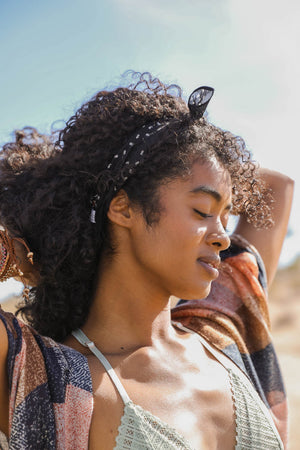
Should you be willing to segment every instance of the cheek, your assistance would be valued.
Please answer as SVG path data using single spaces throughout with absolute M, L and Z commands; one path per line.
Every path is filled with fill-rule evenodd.
M 207 231 L 206 227 L 202 226 L 197 226 L 194 232 L 194 241 L 198 246 L 202 244 L 205 239 L 205 236 Z
M 202 238 L 203 240 L 206 232 L 206 228 L 202 226 L 200 228 L 199 225 L 196 229 L 196 234 L 197 238 L 202 240 Z
M 207 229 L 204 225 L 199 225 L 199 221 L 195 221 L 190 219 L 188 220 L 177 221 L 175 220 L 170 222 L 168 227 L 166 227 L 165 240 L 174 240 L 178 246 L 181 242 L 183 245 L 193 245 L 203 240 L 205 236 Z

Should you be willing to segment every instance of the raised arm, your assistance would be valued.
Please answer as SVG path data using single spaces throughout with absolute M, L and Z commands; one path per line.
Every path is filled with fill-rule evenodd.
M 250 244 L 254 245 L 260 254 L 264 262 L 266 270 L 268 286 L 270 286 L 275 275 L 282 247 L 284 239 L 286 235 L 293 197 L 294 183 L 289 177 L 278 172 L 261 168 L 260 175 L 271 189 L 274 200 L 272 212 L 275 224 L 271 229 L 256 229 L 253 225 L 249 224 L 244 216 L 240 216 L 235 232 L 248 240 Z
M 5 327 L 3 323 L 0 318 L 0 430 L 8 436 L 8 385 L 7 364 L 8 344 L 8 340 L 6 331 Z

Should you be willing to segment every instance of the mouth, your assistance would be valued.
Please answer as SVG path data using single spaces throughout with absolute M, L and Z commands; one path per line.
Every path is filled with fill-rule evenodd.
M 219 270 L 218 269 L 220 265 L 220 257 L 212 258 L 205 257 L 201 257 L 197 259 L 197 261 L 205 270 L 213 280 L 217 278 L 219 274 Z

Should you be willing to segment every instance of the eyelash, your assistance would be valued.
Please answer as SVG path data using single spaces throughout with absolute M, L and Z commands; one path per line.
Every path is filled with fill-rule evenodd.
M 200 210 L 194 209 L 193 209 L 196 214 L 200 215 L 200 217 L 205 218 L 210 218 L 214 216 L 198 211 Z M 225 232 L 227 233 L 229 232 L 228 228 L 223 226 Z
M 198 211 L 197 209 L 193 209 L 195 213 L 199 215 L 203 218 L 209 218 L 214 216 Z

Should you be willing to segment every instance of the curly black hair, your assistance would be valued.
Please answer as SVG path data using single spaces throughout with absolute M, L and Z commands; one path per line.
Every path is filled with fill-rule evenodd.
M 110 239 L 107 212 L 111 198 L 106 195 L 109 186 L 120 179 L 120 174 L 106 168 L 112 158 L 142 126 L 158 121 L 168 121 L 168 125 L 147 151 L 145 159 L 128 179 L 124 178 L 122 186 L 131 201 L 140 207 L 149 226 L 159 220 L 160 206 L 158 195 L 158 187 L 177 177 L 182 177 L 188 174 L 195 160 L 208 161 L 215 157 L 230 172 L 233 189 L 233 214 L 245 213 L 249 221 L 257 226 L 266 227 L 272 222 L 267 190 L 257 176 L 257 166 L 253 161 L 242 139 L 209 123 L 205 117 L 196 120 L 192 118 L 180 88 L 175 85 L 168 86 L 148 73 L 136 74 L 137 82 L 111 91 L 100 91 L 70 118 L 56 141 L 53 136 L 43 136 L 33 129 L 26 129 L 16 132 L 15 142 L 4 145 L 0 159 L 0 222 L 13 236 L 22 237 L 34 254 L 34 263 L 39 268 L 40 278 L 37 286 L 31 288 L 29 297 L 19 310 L 30 324 L 40 333 L 62 341 L 75 329 L 83 325 L 87 317 L 94 292 L 100 260 L 113 254 L 114 244 Z M 102 204 L 95 224 L 90 222 L 91 198 L 96 194 L 100 195 Z

